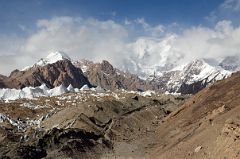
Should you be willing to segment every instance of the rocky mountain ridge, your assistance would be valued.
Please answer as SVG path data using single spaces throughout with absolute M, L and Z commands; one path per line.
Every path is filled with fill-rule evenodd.
M 103 63 L 95 63 L 86 60 L 78 61 L 73 62 L 65 53 L 60 52 L 56 52 L 48 55 L 47 57 L 40 60 L 35 64 L 20 71 L 19 70 L 15 70 L 11 73 L 9 77 L 1 76 L 0 81 L 0 88 L 12 88 L 21 89 L 25 87 L 36 87 L 40 86 L 45 83 L 48 88 L 53 88 L 63 85 L 67 88 L 70 84 L 74 88 L 80 88 L 84 85 L 88 85 L 88 87 L 98 87 L 102 88 L 106 90 L 119 90 L 123 89 L 136 91 L 137 90 L 141 91 L 146 90 L 153 90 L 153 87 L 148 82 L 141 79 L 136 75 L 135 75 L 121 71 L 115 68 L 107 61 L 103 60 Z
M 237 57 L 227 57 L 220 62 L 220 63 L 210 59 L 197 59 L 185 65 L 174 68 L 169 71 L 157 72 L 151 73 L 147 79 L 142 79 L 137 75 L 135 75 L 127 71 L 123 71 L 117 68 L 114 68 L 108 61 L 104 60 L 100 63 L 96 63 L 86 60 L 80 60 L 74 61 L 69 58 L 69 56 L 62 52 L 53 52 L 46 57 L 40 60 L 35 64 L 20 71 L 16 70 L 11 73 L 9 77 L 1 76 L 0 79 L 0 88 L 21 88 L 29 86 L 33 86 L 34 87 L 42 85 L 44 83 L 50 88 L 56 87 L 62 84 L 66 86 L 66 87 L 71 84 L 74 88 L 80 88 L 86 84 L 90 86 L 96 87 L 98 86 L 106 90 L 116 90 L 118 89 L 143 91 L 150 90 L 166 93 L 194 94 L 207 86 L 212 84 L 216 81 L 224 79 L 230 76 L 234 72 L 239 71 L 239 61 Z
M 85 71 L 84 72 L 85 76 L 89 79 L 90 83 L 95 86 L 99 86 L 107 90 L 114 90 L 118 89 L 131 90 L 137 91 L 136 90 L 142 91 L 147 90 L 154 90 L 154 86 L 149 83 L 149 82 L 139 78 L 137 75 L 132 74 L 128 72 L 125 72 L 113 67 L 108 61 L 104 60 L 100 63 L 94 63 L 90 61 L 86 60 L 78 60 L 80 61 L 75 61 L 74 64 L 76 67 L 80 68 Z

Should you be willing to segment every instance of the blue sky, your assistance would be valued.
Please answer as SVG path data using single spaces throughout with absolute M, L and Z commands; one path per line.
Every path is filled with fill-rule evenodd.
M 224 0 L 23 0 L 25 1 L 17 0 L 0 0 L 0 25 L 1 27 L 0 32 L 5 33 L 22 34 L 21 28 L 25 27 L 34 29 L 35 22 L 39 19 L 46 19 L 57 16 L 71 16 L 92 17 L 103 20 L 110 19 L 120 22 L 124 21 L 126 19 L 144 18 L 149 24 L 164 24 L 177 23 L 184 26 L 199 25 L 211 25 L 205 18 L 221 4 Z

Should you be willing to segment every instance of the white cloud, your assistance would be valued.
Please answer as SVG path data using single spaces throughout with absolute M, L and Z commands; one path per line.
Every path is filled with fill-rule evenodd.
M 144 34 L 145 33 L 149 35 L 150 34 L 152 36 L 160 36 L 164 33 L 165 29 L 165 26 L 160 24 L 155 26 L 153 26 L 146 22 L 144 18 L 138 18 L 133 21 L 137 24 L 140 24 L 144 30 Z M 128 22 L 127 24 L 132 24 L 134 23 Z M 125 23 L 126 24 L 126 20 Z
M 195 59 L 202 58 L 213 58 L 219 60 L 227 56 L 236 55 L 236 54 L 240 55 L 240 27 L 233 27 L 230 21 L 225 20 L 217 23 L 214 28 L 210 28 L 199 26 L 186 29 L 180 34 L 167 34 L 162 38 L 157 38 L 141 37 L 135 42 L 129 45 L 131 58 L 131 62 L 127 64 L 129 68 L 134 72 L 144 75 L 144 72 L 150 72 L 154 70 L 167 70 Z
M 240 0 L 225 0 L 220 6 L 221 9 L 231 10 L 235 12 L 239 12 L 240 10 Z
M 222 3 L 207 16 L 206 15 L 205 19 L 213 23 L 217 23 L 215 22 L 223 20 L 227 19 L 232 21 L 237 24 L 239 24 L 240 12 L 240 0 L 226 0 Z
M 125 25 L 131 25 L 132 23 L 133 22 L 127 19 L 125 19 L 124 22 Z
M 23 31 L 27 30 L 26 29 L 26 27 L 24 25 L 20 24 L 17 26 Z
M 0 35 L 0 63 L 1 73 L 6 74 L 16 68 L 20 69 L 32 64 L 41 58 L 46 56 L 49 52 L 58 50 L 65 51 L 68 55 L 74 59 L 79 59 L 86 58 L 92 60 L 99 61 L 104 59 L 108 60 L 116 66 L 125 66 L 137 72 L 136 67 L 123 60 L 131 58 L 136 65 L 147 67 L 154 67 L 160 70 L 163 68 L 169 68 L 196 58 L 215 58 L 219 59 L 225 56 L 239 54 L 240 46 L 240 27 L 234 27 L 230 21 L 224 20 L 217 23 L 214 28 L 203 27 L 201 26 L 186 28 L 179 34 L 167 31 L 168 26 L 159 25 L 153 26 L 147 23 L 144 19 L 132 20 L 128 20 L 121 24 L 111 20 L 103 21 L 92 18 L 66 17 L 53 17 L 55 18 L 39 20 L 36 24 L 38 29 L 32 34 L 25 38 L 21 38 L 14 36 L 6 36 Z M 142 26 L 142 32 L 132 37 L 129 36 L 134 28 L 139 29 L 137 25 Z M 174 26 L 178 26 L 176 23 Z
M 134 19 L 135 23 L 140 24 L 144 27 L 142 28 L 146 28 L 145 29 L 150 27 L 148 23 L 146 22 L 144 18 L 137 18 L 135 21 Z
M 49 20 L 39 20 L 37 23 L 38 30 L 33 34 L 23 40 L 25 42 L 19 43 L 14 43 L 14 40 L 11 38 L 0 38 L 0 41 L 4 41 L 0 45 L 2 50 L 0 53 L 1 56 L 8 54 L 16 54 L 14 55 L 27 58 L 30 61 L 24 62 L 20 61 L 15 63 L 10 63 L 12 66 L 8 69 L 0 70 L 5 74 L 15 67 L 22 68 L 20 67 L 25 67 L 27 63 L 30 64 L 34 63 L 36 60 L 46 56 L 49 52 L 54 51 L 61 50 L 69 53 L 72 58 L 87 58 L 93 60 L 98 60 L 105 59 L 110 60 L 114 63 L 118 63 L 121 58 L 121 54 L 125 51 L 122 50 L 125 45 L 125 42 L 128 36 L 127 30 L 122 26 L 110 20 L 104 21 L 100 21 L 96 19 L 91 18 L 87 19 L 68 17 L 56 17 Z M 11 60 L 15 60 L 14 56 L 6 57 Z M 1 66 L 7 63 L 2 63 Z
M 185 54 L 191 57 L 191 55 L 195 58 L 205 57 L 212 58 L 220 58 L 229 55 L 239 54 L 240 52 L 240 38 L 239 40 L 240 34 L 240 28 L 238 27 L 235 28 L 232 26 L 230 21 L 221 21 L 216 24 L 215 28 L 212 29 L 203 27 L 194 27 L 190 29 L 185 30 L 183 34 L 180 36 L 175 45 Z

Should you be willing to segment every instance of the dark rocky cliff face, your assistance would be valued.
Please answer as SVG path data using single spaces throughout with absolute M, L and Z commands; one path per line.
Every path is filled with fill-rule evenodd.
M 198 92 L 207 86 L 208 84 L 207 82 L 199 81 L 196 82 L 191 84 L 182 83 L 181 87 L 179 88 L 178 92 L 182 94 L 194 94 Z

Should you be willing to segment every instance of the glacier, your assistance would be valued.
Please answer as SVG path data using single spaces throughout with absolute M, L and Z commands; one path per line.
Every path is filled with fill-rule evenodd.
M 12 89 L 6 88 L 0 89 L 0 100 L 6 101 L 10 101 L 20 99 L 25 99 L 23 98 L 30 99 L 31 99 L 39 97 L 47 97 L 58 96 L 65 93 L 76 93 L 80 91 L 85 91 L 90 90 L 90 89 L 87 89 L 85 84 L 80 90 L 72 87 L 72 85 L 69 85 L 67 88 L 63 85 L 50 89 L 45 85 L 47 84 L 42 84 L 41 86 L 37 87 L 26 87 L 22 89 Z M 91 89 L 91 90 L 93 90 L 95 89 Z

